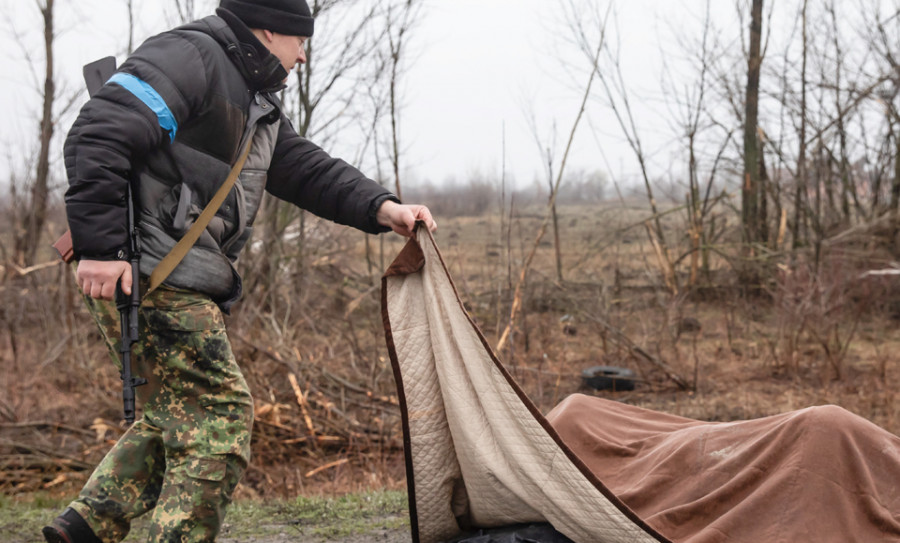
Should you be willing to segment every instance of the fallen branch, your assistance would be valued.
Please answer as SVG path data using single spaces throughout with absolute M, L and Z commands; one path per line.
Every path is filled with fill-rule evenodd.
M 350 461 L 346 458 L 338 460 L 329 463 L 314 469 L 304 474 L 304 477 L 308 478 L 313 476 L 325 470 L 333 468 L 344 464 Z
M 24 277 L 34 272 L 53 267 L 64 263 L 61 259 L 38 264 L 23 268 L 13 263 L 10 264 L 10 275 L 14 276 Z M 4 269 L 0 266 L 0 270 Z
M 79 434 L 89 437 L 94 437 L 94 433 L 88 430 L 65 425 L 60 423 L 43 421 L 32 421 L 30 422 L 0 423 L 0 428 L 7 429 L 43 428 L 52 428 L 58 430 L 62 430 L 67 432 Z
M 55 460 L 54 465 L 64 464 L 68 467 L 74 467 L 86 470 L 93 469 L 93 466 L 81 460 L 53 451 L 29 444 L 6 439 L 0 437 L 0 446 L 4 446 L 12 448 L 16 450 L 23 450 L 38 456 L 39 457 L 44 457 Z
M 354 384 L 346 379 L 323 368 L 309 365 L 305 365 L 305 369 L 313 368 L 323 376 L 338 385 L 353 392 L 364 395 L 371 400 L 392 405 L 399 405 L 397 399 L 391 396 L 378 396 L 371 391 L 365 388 Z M 279 363 L 284 365 L 293 372 L 299 371 L 301 362 L 298 358 L 287 359 L 277 352 L 267 347 L 263 347 L 258 345 L 249 339 L 238 333 L 229 334 L 245 343 L 258 352 Z
M 289 381 L 292 387 L 296 397 L 298 405 L 300 406 L 303 418 L 307 428 L 311 437 L 315 438 L 316 432 L 311 419 L 308 408 L 308 404 L 301 389 L 300 388 L 296 376 L 292 373 L 288 375 Z

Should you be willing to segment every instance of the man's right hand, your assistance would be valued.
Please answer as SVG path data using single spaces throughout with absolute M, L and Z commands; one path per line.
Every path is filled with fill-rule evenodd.
M 130 295 L 132 287 L 132 275 L 130 261 L 107 261 L 81 260 L 78 264 L 76 272 L 76 280 L 83 293 L 96 299 L 112 300 L 115 295 L 116 286 L 121 277 L 121 286 L 124 294 Z

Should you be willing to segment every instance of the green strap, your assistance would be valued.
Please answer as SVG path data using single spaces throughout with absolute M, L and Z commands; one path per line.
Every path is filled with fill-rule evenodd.
M 167 278 L 188 253 L 223 203 L 238 177 L 249 154 L 253 137 L 251 133 L 240 156 L 223 184 L 205 207 L 197 219 L 186 233 L 171 250 L 157 265 L 150 274 L 148 287 L 142 298 L 146 298 L 153 291 Z

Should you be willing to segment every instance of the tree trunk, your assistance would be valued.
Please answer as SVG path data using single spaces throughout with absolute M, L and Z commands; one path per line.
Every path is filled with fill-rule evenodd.
M 895 227 L 895 231 L 900 229 L 900 224 L 898 224 L 898 208 L 900 208 L 900 127 L 894 132 L 894 142 L 896 147 L 894 167 L 894 177 L 892 181 L 890 203 L 890 211 Z
M 555 259 L 557 275 L 557 280 L 562 284 L 563 278 L 561 252 L 556 199 L 556 193 L 554 189 L 553 156 L 550 147 L 548 146 L 546 154 L 548 173 L 548 181 L 549 191 L 548 204 L 550 208 L 554 238 Z
M 27 267 L 34 264 L 47 213 L 50 147 L 54 129 L 53 106 L 55 95 L 55 86 L 53 76 L 54 63 L 53 50 L 54 28 L 53 20 L 54 0 L 47 0 L 41 10 L 44 22 L 44 44 L 46 57 L 42 115 L 40 126 L 40 145 L 34 182 L 31 188 L 28 211 L 23 220 L 21 235 L 16 236 L 14 262 L 21 267 Z
M 134 17 L 134 4 L 133 0 L 126 0 L 126 6 L 128 22 L 128 40 L 126 53 L 129 57 L 133 53 L 134 35 L 135 26 Z
M 558 216 L 555 200 L 551 209 L 554 234 L 555 255 L 556 263 L 557 279 L 561 284 L 563 281 L 563 271 L 561 251 L 561 243 L 559 231 Z
M 757 135 L 760 73 L 762 61 L 760 49 L 762 28 L 762 12 L 763 0 L 753 0 L 752 5 L 750 32 L 750 52 L 748 60 L 748 75 L 746 93 L 744 136 L 744 180 L 742 194 L 742 219 L 745 243 L 749 246 L 760 241 L 759 214 L 760 182 L 759 165 L 760 161 Z
M 891 184 L 891 201 L 890 203 L 891 219 L 893 226 L 894 252 L 900 254 L 900 248 L 897 247 L 898 244 L 897 235 L 900 231 L 900 217 L 897 212 L 900 207 L 900 127 L 894 131 L 894 143 L 896 150 L 894 157 L 894 178 Z
M 390 112 L 391 130 L 392 146 L 391 161 L 394 178 L 396 195 L 402 202 L 402 195 L 400 173 L 400 155 L 397 122 L 396 85 L 397 81 L 397 74 L 400 52 L 398 49 L 392 56 L 392 64 L 390 84 Z
M 806 185 L 806 114 L 807 110 L 806 93 L 807 81 L 806 77 L 807 59 L 807 51 L 806 14 L 807 2 L 804 0 L 802 15 L 802 41 L 801 89 L 800 130 L 797 176 L 795 180 L 794 217 L 792 232 L 792 247 L 796 250 L 800 245 L 800 227 L 803 215 L 803 192 Z
M 387 24 L 386 29 L 389 42 L 391 63 L 390 70 L 389 93 L 390 122 L 391 126 L 391 162 L 394 178 L 396 196 L 402 200 L 402 195 L 400 171 L 400 163 L 401 151 L 399 141 L 399 130 L 398 126 L 399 108 L 397 93 L 397 87 L 403 67 L 401 63 L 408 47 L 405 40 L 408 33 L 416 22 L 417 12 L 421 4 L 416 0 L 403 0 L 399 8 L 399 14 L 395 15 L 394 6 L 389 6 L 387 14 Z M 397 25 L 395 35 L 395 22 Z
M 768 199 L 767 197 L 769 181 L 765 164 L 765 153 L 763 148 L 758 148 L 759 158 L 759 181 L 757 195 L 758 199 L 757 203 L 758 207 L 758 237 L 756 241 L 762 244 L 768 244 L 769 239 L 768 210 Z
M 689 284 L 692 288 L 697 285 L 700 259 L 702 228 L 702 215 L 700 205 L 700 193 L 695 151 L 695 134 L 691 132 L 688 139 L 689 163 L 689 192 L 687 196 L 689 235 L 691 246 Z
M 840 146 L 839 163 L 841 219 L 844 225 L 848 226 L 852 223 L 851 198 L 856 204 L 856 211 L 859 216 L 863 213 L 859 205 L 855 187 L 852 183 L 850 171 L 850 160 L 848 155 L 847 132 L 844 113 L 841 106 L 842 91 L 841 90 L 844 53 L 839 40 L 839 26 L 837 22 L 837 10 L 836 1 L 832 0 L 829 4 L 828 9 L 832 24 L 834 52 L 836 65 L 835 74 L 835 106 L 837 113 L 837 132 Z

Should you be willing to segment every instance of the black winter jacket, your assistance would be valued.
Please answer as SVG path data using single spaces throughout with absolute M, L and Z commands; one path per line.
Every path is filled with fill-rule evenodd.
M 137 200 L 138 223 L 142 244 L 141 274 L 146 276 L 188 229 L 227 176 L 246 138 L 253 137 L 253 148 L 241 176 L 201 238 L 165 283 L 209 294 L 226 311 L 240 296 L 241 282 L 233 264 L 250 235 L 263 190 L 325 218 L 372 233 L 387 230 L 375 222 L 375 212 L 384 200 L 397 198 L 344 161 L 334 158 L 295 132 L 283 114 L 276 95 L 287 75 L 280 63 L 234 15 L 220 8 L 215 15 L 150 38 L 128 58 L 115 75 L 85 104 L 66 139 L 64 150 L 69 186 L 64 199 L 76 258 L 100 260 L 128 259 L 127 186 L 132 181 Z

